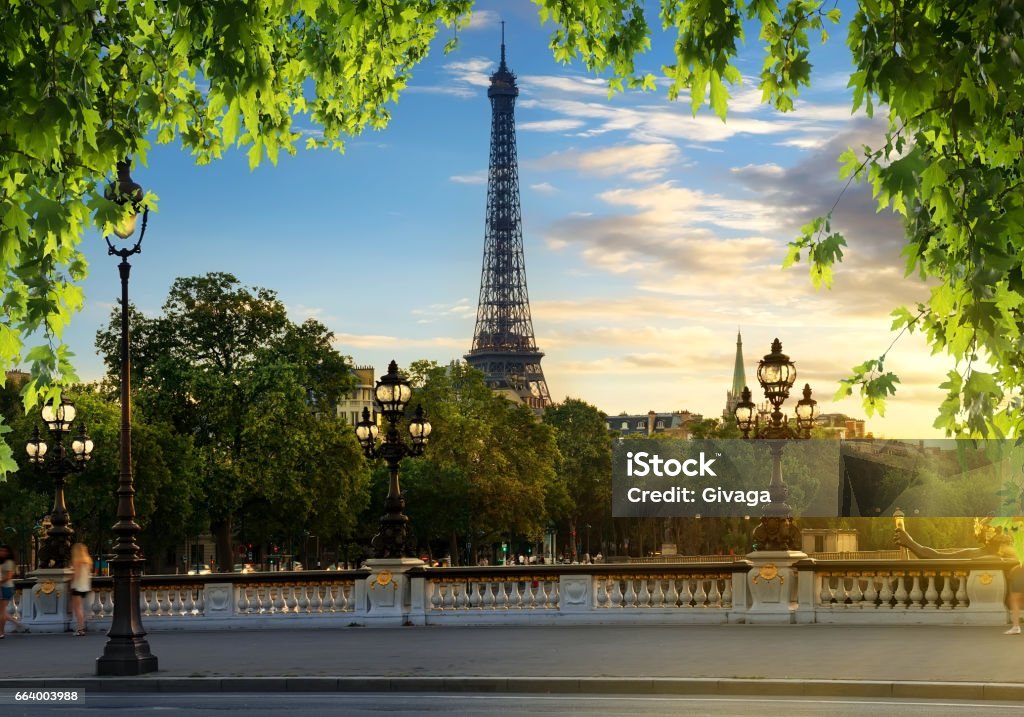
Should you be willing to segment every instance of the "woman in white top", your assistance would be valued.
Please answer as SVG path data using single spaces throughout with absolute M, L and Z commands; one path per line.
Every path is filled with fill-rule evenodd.
M 9 545 L 0 545 L 0 640 L 5 637 L 6 622 L 11 622 L 15 627 L 24 631 L 24 626 L 13 617 L 8 614 L 8 604 L 13 599 L 15 587 L 14 580 L 14 575 L 16 567 L 14 551 Z
M 93 570 L 93 561 L 85 545 L 79 542 L 74 544 L 71 551 L 72 557 L 71 602 L 72 610 L 76 620 L 77 626 L 76 636 L 85 635 L 86 631 L 84 608 L 84 598 L 91 590 L 91 578 Z

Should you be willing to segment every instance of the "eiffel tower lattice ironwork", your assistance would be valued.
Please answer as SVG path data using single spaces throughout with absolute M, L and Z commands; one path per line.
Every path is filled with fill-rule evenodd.
M 551 401 L 540 362 L 544 354 L 536 347 L 527 289 L 521 221 L 514 112 L 515 99 L 519 93 L 515 76 L 506 65 L 503 27 L 500 66 L 491 77 L 488 92 L 492 109 L 491 136 L 484 254 L 478 308 L 472 348 L 465 358 L 470 365 L 482 371 L 492 389 L 519 399 L 539 414 Z

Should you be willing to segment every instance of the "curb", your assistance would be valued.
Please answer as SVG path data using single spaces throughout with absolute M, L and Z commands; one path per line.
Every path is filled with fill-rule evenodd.
M 89 692 L 181 693 L 296 692 L 433 692 L 595 694 L 743 696 L 858 697 L 867 698 L 987 700 L 1024 701 L 1024 683 L 895 681 L 705 678 L 604 678 L 582 677 L 394 677 L 378 676 L 356 677 L 165 677 L 142 676 L 138 677 L 86 678 L 0 678 L 0 689 L 80 689 Z

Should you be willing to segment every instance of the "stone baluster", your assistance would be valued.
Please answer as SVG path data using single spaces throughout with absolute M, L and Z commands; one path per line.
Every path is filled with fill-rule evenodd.
M 287 592 L 285 599 L 285 612 L 294 614 L 297 610 L 297 599 L 294 584 L 286 587 Z
M 876 600 L 878 596 L 876 585 L 876 579 L 873 574 L 868 574 L 867 576 L 862 607 L 866 609 L 876 609 Z
M 693 597 L 692 586 L 692 582 L 690 578 L 683 576 L 677 576 L 678 582 L 681 587 L 679 591 L 679 596 L 680 606 L 684 608 L 692 607 Z
M 906 609 L 908 594 L 906 587 L 907 576 L 903 575 L 893 575 L 897 586 L 894 593 L 894 597 L 896 601 L 895 607 L 899 609 Z
M 969 603 L 968 596 L 966 591 L 967 573 L 956 573 L 957 588 L 955 595 L 956 603 L 956 607 L 961 609 L 968 607 Z
M 506 584 L 504 580 L 502 580 L 497 583 L 497 591 L 495 603 L 495 609 L 507 609 L 509 606 L 509 597 L 506 591 Z
M 443 610 L 441 591 L 440 590 L 440 582 L 434 578 L 428 582 L 430 592 L 429 601 L 432 610 Z
M 312 586 L 312 596 L 310 606 L 310 612 L 321 613 L 323 612 L 323 601 L 321 597 L 321 590 L 319 584 L 314 583 Z
M 693 599 L 696 607 L 700 608 L 707 607 L 706 603 L 707 595 L 704 584 L 704 577 L 699 577 L 696 581 L 696 587 Z
M 102 591 L 96 590 L 91 593 L 90 602 L 88 609 L 93 619 L 99 619 L 102 613 L 101 597 Z
M 195 610 L 197 615 L 205 615 L 205 586 L 199 586 L 196 590 Z
M 326 613 L 333 613 L 337 611 L 336 606 L 336 592 L 337 586 L 330 583 L 324 583 L 324 589 L 325 595 L 322 610 Z
M 550 599 L 550 607 L 558 610 L 560 602 L 560 584 L 558 579 L 554 579 L 549 583 L 550 587 L 549 591 Z
M 538 601 L 537 600 L 537 594 L 540 584 L 539 580 L 535 579 L 531 579 L 526 581 L 526 588 L 527 592 L 526 599 L 526 609 L 536 609 Z
M 710 582 L 710 590 L 708 596 L 708 602 L 709 606 L 718 608 L 721 607 L 721 595 L 718 578 L 717 576 L 713 576 Z
M 547 591 L 546 578 L 543 576 L 538 576 L 535 581 L 536 585 L 534 590 L 536 597 L 536 607 L 539 609 L 545 609 L 548 607 L 547 598 Z
M 887 574 L 879 575 L 881 586 L 878 597 L 880 602 L 879 608 L 884 609 L 892 609 L 892 603 L 893 593 L 891 587 L 891 582 L 892 578 Z
M 821 607 L 826 608 L 832 608 L 834 603 L 834 593 L 831 584 L 832 579 L 830 573 L 821 573 L 819 578 L 820 580 L 820 589 L 819 598 Z
M 523 609 L 523 597 L 519 585 L 520 585 L 519 581 L 511 581 L 511 586 L 512 590 L 510 598 L 510 603 L 509 607 L 519 609 Z
M 612 592 L 610 596 L 611 603 L 611 607 L 618 608 L 625 607 L 625 596 L 622 590 L 622 583 L 619 576 L 614 576 L 611 578 L 612 582 Z
M 679 597 L 679 593 L 676 584 L 675 576 L 667 576 L 664 603 L 665 607 L 672 608 L 678 607 Z
M 934 573 L 932 573 L 927 576 L 927 586 L 924 597 L 925 597 L 925 607 L 936 609 L 938 608 L 938 600 L 939 594 L 935 586 L 936 577 Z
M 722 608 L 729 608 L 733 607 L 732 576 L 728 574 L 723 576 L 724 589 L 722 593 Z
M 862 608 L 863 592 L 860 585 L 860 577 L 856 573 L 851 579 L 851 587 L 848 592 L 848 596 L 850 601 L 849 607 L 856 609 Z
M 651 600 L 652 596 L 648 586 L 650 578 L 646 576 L 640 576 L 638 580 L 640 587 L 638 595 L 638 607 L 647 608 L 651 606 Z
M 637 606 L 638 599 L 638 595 L 635 589 L 635 576 L 625 576 L 626 590 L 624 594 L 624 607 L 632 608 Z
M 954 593 L 951 586 L 952 580 L 952 576 L 950 572 L 942 572 L 940 574 L 942 581 L 942 589 L 940 595 L 941 603 L 940 610 L 953 610 L 953 603 Z
M 183 603 L 181 599 L 181 594 L 180 589 L 177 588 L 172 590 L 171 611 L 174 616 L 181 616 L 183 609 Z
M 297 586 L 299 593 L 297 604 L 297 612 L 304 614 L 308 613 L 309 601 L 307 593 L 307 587 L 304 583 Z
M 664 576 L 658 576 L 653 580 L 651 594 L 651 605 L 655 608 L 664 608 L 666 605 L 666 596 L 663 585 L 664 581 Z
M 920 586 L 920 578 L 918 575 L 914 575 L 912 588 L 910 592 L 911 608 L 923 609 L 924 605 L 923 600 L 923 593 Z
M 274 593 L 273 610 L 275 614 L 280 614 L 285 610 L 286 604 L 284 593 L 284 587 L 279 584 Z
M 495 584 L 493 580 L 487 580 L 484 584 L 484 589 L 482 603 L 482 609 L 489 610 L 494 608 L 496 601 L 496 597 L 494 589 Z
M 236 589 L 238 593 L 237 603 L 236 603 L 239 613 L 247 613 L 249 608 L 249 602 L 245 585 L 236 585 Z

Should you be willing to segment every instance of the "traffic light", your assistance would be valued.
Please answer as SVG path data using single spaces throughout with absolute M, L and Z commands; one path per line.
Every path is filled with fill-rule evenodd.
M 502 545 L 502 552 L 504 553 L 508 553 L 508 544 L 503 542 Z

